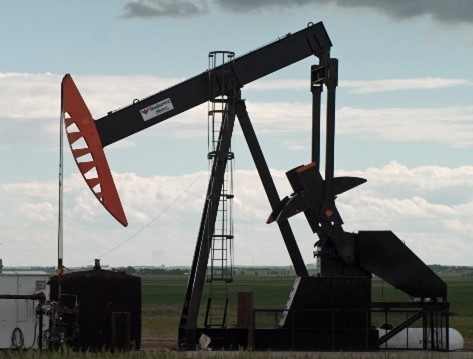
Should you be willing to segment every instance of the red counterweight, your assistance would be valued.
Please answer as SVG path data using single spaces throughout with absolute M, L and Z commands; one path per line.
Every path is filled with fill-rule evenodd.
M 62 80 L 61 93 L 62 103 L 61 108 L 68 141 L 75 161 L 88 186 L 100 202 L 111 215 L 124 226 L 128 225 L 126 217 L 113 179 L 94 120 L 74 82 L 71 76 L 67 73 Z

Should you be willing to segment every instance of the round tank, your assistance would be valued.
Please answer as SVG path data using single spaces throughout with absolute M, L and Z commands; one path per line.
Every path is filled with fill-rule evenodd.
M 104 270 L 97 266 L 91 270 L 68 273 L 60 277 L 55 276 L 50 279 L 50 295 L 51 301 L 58 301 L 59 287 L 60 283 L 61 298 L 60 302 L 66 307 L 63 317 L 65 335 L 67 344 L 74 350 L 118 350 L 139 349 L 141 341 L 141 278 L 136 276 L 128 275 L 124 272 Z M 73 309 L 78 303 L 78 311 Z

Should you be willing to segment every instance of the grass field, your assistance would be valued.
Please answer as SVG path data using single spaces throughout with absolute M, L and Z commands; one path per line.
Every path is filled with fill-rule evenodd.
M 142 277 L 142 308 L 143 312 L 142 321 L 142 337 L 176 338 L 178 325 L 187 283 L 187 276 L 183 275 L 148 275 Z M 294 280 L 293 276 L 277 276 L 255 275 L 253 276 L 237 276 L 233 283 L 229 284 L 229 313 L 228 324 L 231 325 L 236 319 L 236 299 L 238 291 L 254 291 L 254 309 L 279 309 L 284 307 Z M 448 294 L 452 315 L 450 319 L 450 326 L 458 330 L 463 336 L 466 343 L 473 343 L 473 276 L 464 276 L 453 275 L 442 278 L 448 283 Z M 410 301 L 409 297 L 402 292 L 395 289 L 380 279 L 374 278 L 372 285 L 372 301 Z M 203 303 L 208 296 L 209 288 L 204 288 Z
M 182 275 L 162 276 L 164 275 L 152 276 L 142 276 L 142 309 L 143 313 L 142 318 L 143 325 L 142 326 L 143 336 L 165 336 L 167 337 L 176 335 L 187 283 L 187 276 Z M 228 286 L 229 306 L 230 311 L 227 322 L 231 325 L 236 319 L 236 298 L 239 291 L 254 291 L 254 304 L 255 308 L 283 308 L 286 303 L 294 278 L 289 276 L 285 277 L 271 276 L 243 276 L 238 278 Z M 203 301 L 208 297 L 209 288 L 205 286 L 204 290 Z

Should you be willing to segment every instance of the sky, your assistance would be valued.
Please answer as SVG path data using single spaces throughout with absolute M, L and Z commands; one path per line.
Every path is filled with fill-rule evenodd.
M 95 119 L 207 70 L 209 51 L 228 50 L 240 55 L 322 20 L 333 44 L 331 56 L 340 60 L 336 107 L 335 175 L 364 177 L 368 182 L 338 197 L 336 201 L 346 231 L 391 230 L 427 264 L 473 265 L 473 57 L 473 2 L 466 0 L 376 0 L 294 0 L 127 0 L 77 1 L 67 0 L 43 2 L 22 0 L 3 2 L 0 17 L 0 256 L 5 266 L 53 266 L 57 264 L 60 85 L 62 77 L 70 72 Z M 208 180 L 207 103 L 182 114 L 111 145 L 105 150 L 129 223 L 125 229 L 107 213 L 88 189 L 74 162 L 67 144 L 64 149 L 64 265 L 70 267 L 90 265 L 96 257 L 108 266 L 191 266 Z M 245 86 L 241 92 L 281 199 L 292 192 L 284 172 L 310 162 L 311 120 L 310 66 L 319 63 L 314 56 Z M 290 259 L 276 225 L 265 224 L 271 209 L 237 122 L 232 147 L 235 154 L 234 193 L 234 265 L 291 265 Z M 290 221 L 305 263 L 314 263 L 313 252 L 316 239 L 303 216 L 294 216 Z

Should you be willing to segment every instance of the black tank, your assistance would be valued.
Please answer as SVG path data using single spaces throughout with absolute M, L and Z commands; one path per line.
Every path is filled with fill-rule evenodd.
M 105 270 L 96 265 L 95 269 L 64 274 L 61 278 L 56 276 L 52 277 L 50 283 L 50 295 L 51 301 L 58 301 L 59 280 L 61 284 L 61 300 L 66 308 L 62 314 L 65 338 L 68 345 L 74 350 L 118 350 L 139 349 L 141 342 L 141 278 L 136 276 L 128 275 L 124 272 L 119 271 Z M 79 309 L 74 310 L 76 301 Z

